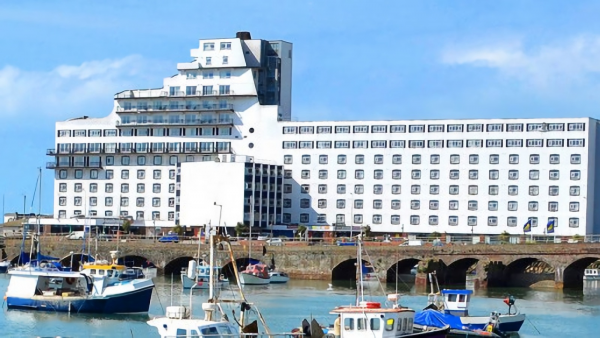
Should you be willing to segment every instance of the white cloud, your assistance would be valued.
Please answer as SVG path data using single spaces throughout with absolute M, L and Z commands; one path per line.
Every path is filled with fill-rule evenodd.
M 86 61 L 79 65 L 60 65 L 47 72 L 25 70 L 9 65 L 0 69 L 0 102 L 4 103 L 0 111 L 0 115 L 9 116 L 29 117 L 36 116 L 50 116 L 57 119 L 87 115 L 94 115 L 105 116 L 112 109 L 111 100 L 115 93 L 126 89 L 156 87 L 161 85 L 161 78 L 167 76 L 167 66 L 160 62 L 145 59 L 137 54 L 122 58 L 91 61 Z
M 447 48 L 442 55 L 442 62 L 451 65 L 469 65 L 496 69 L 505 75 L 538 87 L 563 87 L 580 84 L 584 84 L 593 76 L 597 76 L 600 71 L 600 37 L 588 36 L 582 36 L 559 42 L 528 48 L 521 42 L 497 43 L 481 44 L 477 46 L 467 46 Z

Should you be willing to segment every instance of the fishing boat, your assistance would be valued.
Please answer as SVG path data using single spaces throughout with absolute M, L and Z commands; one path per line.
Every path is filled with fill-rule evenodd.
M 255 320 L 246 326 L 247 312 L 252 308 L 259 314 L 258 318 L 262 322 L 265 335 L 272 336 L 267 325 L 257 308 L 246 300 L 242 290 L 239 278 L 237 280 L 240 298 L 239 302 L 241 311 L 240 318 L 234 318 L 231 322 L 222 307 L 226 303 L 233 303 L 233 301 L 221 301 L 217 295 L 215 284 L 216 276 L 215 269 L 210 268 L 215 266 L 214 251 L 216 243 L 225 243 L 229 250 L 230 257 L 234 257 L 229 241 L 225 236 L 217 235 L 216 230 L 208 228 L 210 251 L 209 266 L 209 296 L 207 302 L 203 303 L 204 319 L 192 318 L 192 299 L 190 294 L 190 307 L 180 306 L 168 306 L 164 317 L 157 317 L 150 320 L 146 323 L 157 329 L 161 338 L 210 336 L 217 337 L 241 337 L 241 333 L 250 334 L 256 337 L 260 336 L 257 322 Z M 188 269 L 188 277 L 194 281 L 196 269 Z M 237 266 L 233 265 L 234 275 L 238 274 Z
M 198 265 L 196 260 L 190 260 L 187 268 L 183 268 L 181 272 L 181 278 L 182 284 L 184 289 L 191 289 L 193 285 L 195 289 L 209 289 L 210 268 L 210 264 L 203 261 Z M 229 284 L 229 281 L 222 272 L 222 269 L 219 267 L 213 267 L 214 273 L 217 277 L 214 283 L 215 288 L 220 288 L 225 286 Z M 196 271 L 194 280 L 189 278 L 188 274 L 188 270 L 195 269 Z
M 375 338 L 400 337 L 416 337 L 445 338 L 450 328 L 448 326 L 441 328 L 433 328 L 419 332 L 415 332 L 413 327 L 415 310 L 400 305 L 400 294 L 391 294 L 386 297 L 390 306 L 385 307 L 379 302 L 368 301 L 364 300 L 362 249 L 362 233 L 356 239 L 357 249 L 357 293 L 354 305 L 335 307 L 330 313 L 338 316 L 333 326 L 326 329 L 326 336 L 348 338 L 371 337 Z M 315 332 L 320 333 L 318 323 L 313 319 L 309 328 L 304 325 L 301 329 L 291 332 L 296 333 L 311 334 Z
M 239 279 L 242 285 L 265 285 L 270 284 L 270 277 L 267 265 L 260 263 L 255 264 L 249 264 L 244 270 L 239 273 Z
M 85 264 L 82 272 L 64 271 L 51 264 L 41 261 L 34 261 L 27 265 L 9 270 L 10 280 L 5 299 L 9 309 L 23 309 L 43 311 L 110 314 L 115 313 L 144 313 L 148 311 L 154 285 L 150 279 L 121 279 L 121 275 L 126 272 L 126 267 L 116 264 L 116 251 L 112 251 L 113 263 L 98 262 Z
M 491 312 L 491 316 L 472 316 L 469 312 L 469 306 L 473 291 L 467 290 L 444 289 L 440 292 L 435 273 L 430 273 L 429 277 L 431 288 L 431 292 L 428 297 L 428 305 L 425 309 L 431 309 L 444 314 L 448 319 L 459 319 L 462 325 L 459 329 L 470 331 L 484 331 L 490 322 L 494 322 L 495 332 L 499 335 L 501 335 L 519 331 L 526 317 L 525 314 L 520 314 L 515 305 L 515 299 L 511 295 L 504 299 L 504 303 L 508 306 L 508 312 L 504 314 L 497 312 Z M 430 323 L 417 321 L 416 325 L 431 325 Z M 435 291 L 434 282 L 437 286 L 437 292 Z M 493 316 L 493 320 L 489 319 Z

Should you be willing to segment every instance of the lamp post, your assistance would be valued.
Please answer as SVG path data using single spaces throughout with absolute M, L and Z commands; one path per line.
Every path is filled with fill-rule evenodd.
M 471 231 L 472 243 L 470 244 L 474 244 L 474 228 L 475 227 L 471 226 Z

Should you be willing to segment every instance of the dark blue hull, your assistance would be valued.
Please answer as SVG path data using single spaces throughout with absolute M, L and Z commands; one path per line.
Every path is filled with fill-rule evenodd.
M 40 299 L 35 299 L 11 297 L 7 297 L 6 301 L 9 309 L 19 309 L 58 312 L 87 313 L 100 313 L 104 314 L 127 313 L 143 313 L 148 312 L 152 293 L 153 287 L 140 290 L 123 295 L 107 298 L 100 298 L 70 301 L 66 300 Z
M 498 326 L 498 330 L 502 332 L 518 332 L 524 322 L 524 320 L 517 320 L 519 321 L 505 322 L 501 322 Z M 467 326 L 470 328 L 468 329 L 475 330 L 484 330 L 487 324 L 480 324 L 482 325 L 475 324 L 471 324 Z
M 0 273 L 7 273 L 8 269 L 8 266 L 0 266 Z

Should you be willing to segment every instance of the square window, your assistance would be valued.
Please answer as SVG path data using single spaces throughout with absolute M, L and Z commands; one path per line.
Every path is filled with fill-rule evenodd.
M 402 164 L 402 155 L 396 154 L 392 156 L 392 163 L 395 164 Z
M 459 179 L 460 175 L 459 172 L 460 174 L 459 170 L 450 170 L 449 173 L 449 177 L 451 180 L 455 180 Z
M 346 164 L 347 160 L 347 159 L 346 155 L 338 155 L 338 161 L 337 159 L 338 164 Z
M 492 180 L 498 180 L 499 178 L 499 170 L 490 170 L 489 173 L 489 179 Z
M 488 204 L 488 210 L 491 211 L 497 211 L 498 209 L 498 202 L 496 201 L 489 201 Z
M 556 154 L 551 154 L 549 158 L 549 163 L 552 164 L 560 164 L 560 155 Z
M 499 155 L 497 154 L 491 154 L 489 157 L 489 163 L 492 164 L 499 164 Z
M 477 195 L 478 193 L 478 186 L 476 185 L 469 185 L 468 190 L 469 195 Z
M 458 210 L 459 206 L 459 202 L 456 200 L 452 200 L 450 201 L 449 202 L 449 210 Z
M 519 155 L 515 154 L 511 154 L 510 156 L 509 154 L 509 164 L 518 164 L 519 162 Z
M 559 180 L 560 175 L 559 170 L 550 170 L 549 173 L 549 179 L 552 180 Z
M 421 155 L 413 155 L 412 158 L 412 163 L 415 164 L 421 164 Z
M 569 192 L 570 190 L 570 196 L 579 196 L 580 194 L 580 187 L 578 186 L 571 186 Z
M 430 179 L 435 180 L 439 179 L 440 177 L 440 171 L 438 170 L 431 170 L 430 173 Z
M 529 173 L 529 179 L 532 180 L 539 180 L 539 170 L 530 170 Z
M 328 156 L 326 155 L 320 155 L 319 158 L 319 164 L 327 164 L 328 162 Z
M 499 191 L 499 186 L 497 185 L 490 185 L 488 189 L 488 194 L 491 195 L 498 195 Z
M 519 171 L 517 170 L 509 170 L 508 175 L 508 179 L 511 180 L 518 180 L 519 176 Z
M 356 155 L 355 158 L 355 163 L 358 164 L 364 164 L 364 155 Z
M 577 154 L 572 154 L 570 158 L 570 163 L 573 164 L 581 164 L 581 155 Z
M 581 178 L 581 171 L 579 170 L 571 170 L 570 173 L 570 180 L 580 180 Z
M 529 195 L 532 196 L 538 196 L 539 194 L 539 186 L 529 186 Z
M 530 154 L 529 160 L 530 164 L 539 164 L 540 162 L 540 155 L 536 154 L 532 154 L 531 156 Z
M 460 164 L 460 155 L 457 155 L 455 154 L 450 156 L 450 164 Z
M 472 155 L 469 155 L 469 164 L 478 164 L 479 162 L 479 155 L 474 154 L 470 154 Z
M 430 164 L 440 164 L 440 155 L 431 155 L 430 158 Z

